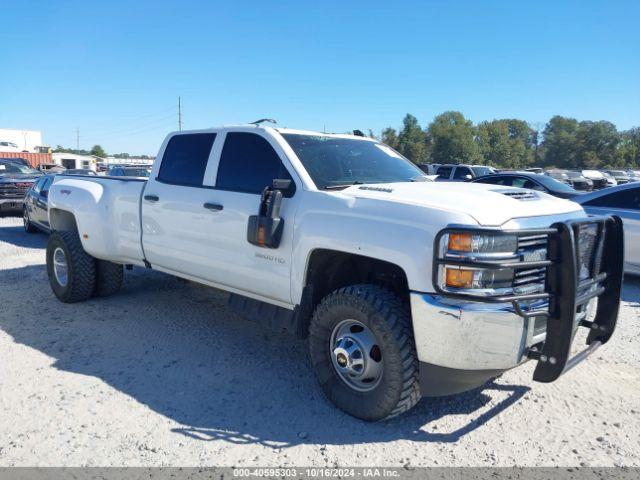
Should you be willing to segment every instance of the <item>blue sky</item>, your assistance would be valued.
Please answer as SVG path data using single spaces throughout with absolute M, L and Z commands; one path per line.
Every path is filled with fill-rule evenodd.
M 399 126 L 405 113 L 413 112 L 424 126 L 442 110 L 459 110 L 475 122 L 487 119 L 517 117 L 541 125 L 556 113 L 584 120 L 610 120 L 622 129 L 640 125 L 640 1 L 451 1 L 317 1 L 168 2 L 158 1 L 7 1 L 2 2 L 3 21 L 0 30 L 0 128 L 41 129 L 46 144 L 75 146 L 75 127 L 79 127 L 81 148 L 100 143 L 109 153 L 122 152 L 155 154 L 165 133 L 177 128 L 176 105 L 179 94 L 184 102 L 184 128 L 199 128 L 271 117 L 290 127 L 335 131 Z

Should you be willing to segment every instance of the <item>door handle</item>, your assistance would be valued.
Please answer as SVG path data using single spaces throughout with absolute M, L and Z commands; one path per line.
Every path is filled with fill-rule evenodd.
M 219 211 L 223 210 L 223 205 L 219 204 L 211 203 L 205 203 L 204 202 L 203 207 L 209 210 L 215 211 Z
M 159 200 L 159 197 L 156 195 L 145 195 L 144 198 L 145 200 L 155 202 Z

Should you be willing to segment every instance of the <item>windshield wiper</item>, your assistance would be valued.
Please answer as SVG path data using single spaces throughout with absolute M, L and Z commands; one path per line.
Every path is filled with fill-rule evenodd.
M 355 182 L 347 184 L 327 185 L 323 187 L 323 190 L 331 190 L 342 189 L 347 188 L 354 185 L 362 185 L 365 183 L 360 181 L 355 181 Z
M 427 176 L 423 175 L 419 175 L 414 177 L 413 177 L 409 180 L 412 182 L 425 182 L 429 181 L 429 178 Z

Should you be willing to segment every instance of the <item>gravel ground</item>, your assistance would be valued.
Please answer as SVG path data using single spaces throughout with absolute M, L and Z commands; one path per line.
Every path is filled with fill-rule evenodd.
M 260 329 L 227 310 L 225 293 L 140 268 L 126 274 L 124 287 L 118 295 L 74 305 L 58 303 L 49 289 L 44 264 L 45 234 L 24 234 L 19 217 L 2 217 L 0 225 L 0 466 L 186 466 L 207 465 L 230 466 L 522 466 L 617 465 L 640 466 L 640 279 L 626 278 L 619 326 L 614 339 L 585 362 L 554 384 L 534 384 L 531 380 L 533 364 L 509 372 L 481 391 L 442 399 L 422 400 L 410 413 L 387 422 L 369 425 L 342 414 L 324 399 L 310 371 L 304 343 Z

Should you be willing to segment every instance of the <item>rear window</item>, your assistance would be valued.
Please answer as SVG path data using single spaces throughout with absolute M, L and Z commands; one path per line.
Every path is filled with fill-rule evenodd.
M 436 173 L 439 177 L 447 179 L 450 177 L 453 167 L 439 167 Z
M 162 182 L 166 183 L 189 186 L 202 186 L 205 172 L 210 152 L 216 135 L 213 133 L 199 133 L 195 134 L 182 134 L 174 136 L 170 139 L 165 150 L 157 179 Z
M 471 172 L 469 168 L 465 167 L 457 167 L 454 174 L 454 179 L 466 179 L 467 175 L 471 176 Z

